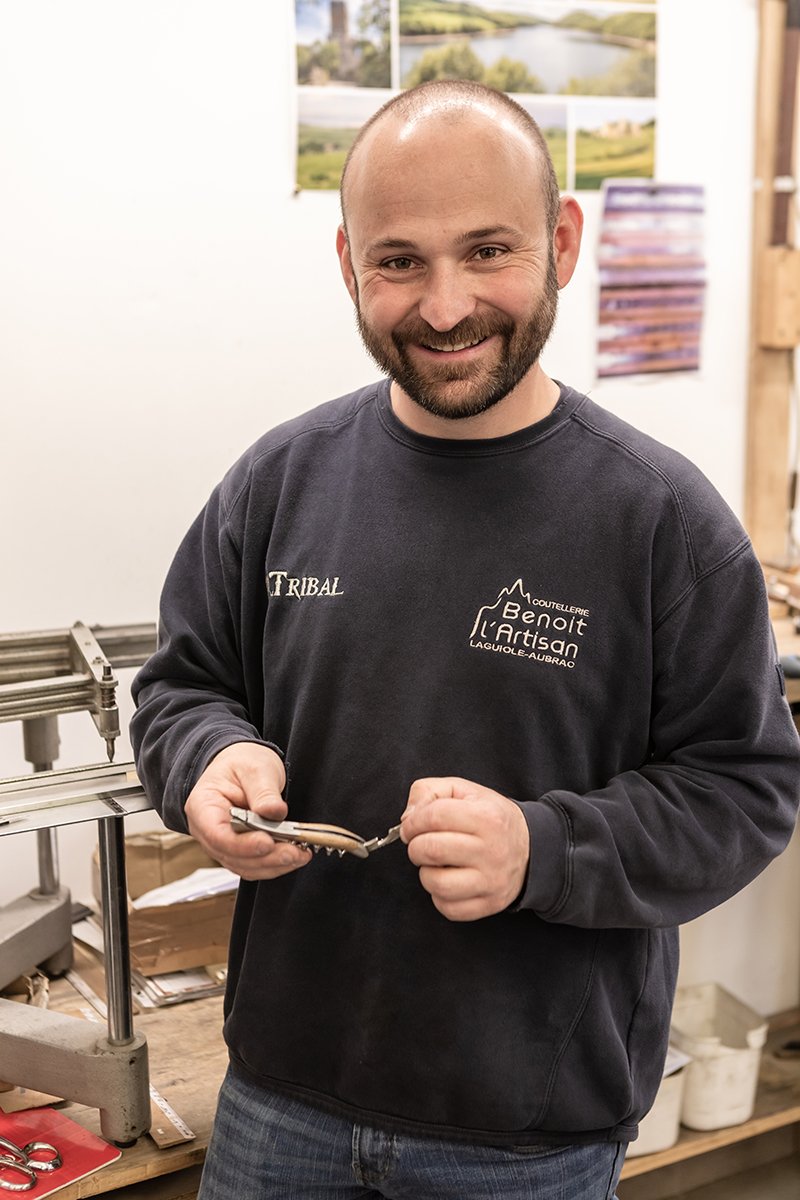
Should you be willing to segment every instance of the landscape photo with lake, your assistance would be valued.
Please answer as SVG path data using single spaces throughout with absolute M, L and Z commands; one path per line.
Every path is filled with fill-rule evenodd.
M 401 86 L 409 87 L 438 77 L 472 78 L 515 94 L 528 92 L 559 95 L 654 96 L 656 80 L 656 14 L 652 5 L 622 8 L 617 2 L 581 7 L 563 0 L 483 0 L 479 5 L 458 0 L 399 0 L 399 69 Z

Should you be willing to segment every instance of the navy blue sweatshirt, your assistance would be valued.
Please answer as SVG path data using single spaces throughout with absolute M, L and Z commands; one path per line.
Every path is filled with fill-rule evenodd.
M 299 873 L 239 888 L 230 951 L 225 1033 L 234 1069 L 267 1086 L 383 1127 L 499 1145 L 632 1138 L 660 1083 L 677 968 L 677 926 L 718 904 L 752 880 L 789 841 L 798 802 L 798 741 L 783 691 L 760 569 L 742 526 L 694 466 L 564 386 L 554 412 L 532 427 L 492 440 L 433 439 L 412 432 L 394 417 L 385 381 L 323 406 L 264 435 L 226 475 L 180 547 L 163 590 L 158 650 L 136 678 L 132 736 L 143 785 L 168 826 L 185 831 L 184 800 L 214 753 L 241 740 L 275 744 L 287 758 L 289 816 L 336 823 L 370 838 L 397 822 L 415 778 L 456 774 L 495 789 L 521 805 L 531 830 L 527 885 L 513 909 L 476 922 L 452 923 L 435 910 L 400 842 L 365 860 L 319 856 Z

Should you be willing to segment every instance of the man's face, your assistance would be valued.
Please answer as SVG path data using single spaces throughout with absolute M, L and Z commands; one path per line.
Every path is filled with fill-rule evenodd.
M 410 315 L 391 331 L 385 331 L 371 322 L 356 299 L 357 324 L 365 347 L 381 369 L 398 383 L 412 400 L 432 415 L 454 419 L 475 416 L 490 409 L 514 389 L 538 360 L 552 330 L 557 311 L 558 292 L 554 256 L 551 249 L 546 276 L 538 298 L 532 300 L 529 311 L 517 319 L 498 310 L 466 317 L 444 335 L 440 333 L 420 317 Z M 485 354 L 481 348 L 492 339 Z M 475 348 L 474 356 L 464 351 Z
M 356 306 L 359 328 L 367 351 L 417 405 L 436 416 L 456 419 L 476 415 L 494 406 L 520 384 L 540 356 L 555 321 L 559 284 L 552 240 L 547 233 L 536 152 L 516 129 L 504 134 L 484 114 L 469 114 L 410 126 L 391 120 L 377 132 L 354 162 L 347 193 L 348 246 L 340 246 L 345 276 Z

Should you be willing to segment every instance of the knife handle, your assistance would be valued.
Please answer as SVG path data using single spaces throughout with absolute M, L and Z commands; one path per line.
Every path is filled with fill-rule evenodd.
M 328 853 L 338 852 L 341 856 L 345 853 L 350 853 L 359 858 L 368 858 L 368 852 L 363 838 L 340 826 L 318 822 L 274 821 L 262 817 L 248 809 L 231 808 L 231 825 L 234 831 L 242 833 L 254 829 L 266 832 L 275 840 L 300 845 L 316 853 L 323 849 Z

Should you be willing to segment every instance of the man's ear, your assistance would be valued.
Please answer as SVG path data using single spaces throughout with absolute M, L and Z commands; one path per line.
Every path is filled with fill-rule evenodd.
M 583 213 L 577 201 L 572 196 L 564 196 L 561 201 L 559 215 L 554 235 L 554 247 L 556 267 L 559 288 L 563 288 L 570 281 L 576 266 L 580 248 L 583 225 Z
M 337 231 L 337 237 L 336 244 L 342 275 L 348 291 L 355 305 L 357 302 L 357 286 L 350 251 L 349 243 L 344 226 L 340 225 Z

